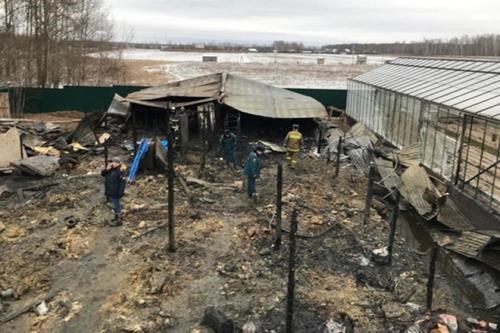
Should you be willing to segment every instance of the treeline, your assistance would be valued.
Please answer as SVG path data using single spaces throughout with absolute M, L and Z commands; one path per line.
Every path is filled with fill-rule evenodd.
M 376 54 L 411 55 L 418 56 L 500 56 L 500 35 L 490 34 L 485 34 L 474 36 L 463 36 L 458 38 L 444 39 L 427 39 L 417 42 L 376 43 L 370 43 L 334 44 L 322 46 L 322 50 L 344 50 L 348 49 L 353 53 Z
M 113 27 L 104 10 L 102 0 L 0 0 L 0 85 L 14 85 L 48 87 L 55 87 L 65 84 L 74 85 L 93 84 L 98 85 L 107 83 L 112 81 L 117 82 L 124 73 L 124 69 L 119 59 L 110 56 L 110 49 L 114 48 L 111 42 Z

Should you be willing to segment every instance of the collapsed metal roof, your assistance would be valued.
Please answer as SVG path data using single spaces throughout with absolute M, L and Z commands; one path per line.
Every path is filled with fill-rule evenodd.
M 284 89 L 275 87 L 228 73 L 216 73 L 171 83 L 165 85 L 148 88 L 129 94 L 126 100 L 133 103 L 155 107 L 165 107 L 165 101 L 177 98 L 189 98 L 193 100 L 185 105 L 205 103 L 209 101 L 217 101 L 245 113 L 270 118 L 322 118 L 327 116 L 325 107 L 319 102 L 313 98 Z
M 352 79 L 359 82 L 405 94 L 457 109 L 491 118 L 500 119 L 500 62 L 492 60 L 450 59 L 422 58 L 405 57 L 392 60 L 387 64 Z

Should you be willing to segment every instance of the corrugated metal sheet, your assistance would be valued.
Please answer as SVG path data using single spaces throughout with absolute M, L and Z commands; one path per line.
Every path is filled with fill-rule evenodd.
M 400 191 L 402 195 L 417 211 L 422 217 L 429 219 L 433 217 L 437 214 L 431 203 L 425 200 L 424 197 L 426 190 L 435 191 L 435 187 L 431 181 L 425 169 L 420 166 L 410 166 L 401 176 L 402 186 L 401 184 Z
M 166 85 L 151 87 L 132 93 L 127 96 L 128 99 L 133 99 L 137 100 L 148 101 L 168 98 L 169 97 L 190 97 L 197 98 L 216 97 L 221 89 L 222 83 L 222 73 L 217 73 L 174 82 L 173 82 Z
M 362 148 L 353 149 L 349 150 L 347 154 L 356 168 L 361 171 L 366 175 L 364 176 L 368 176 L 369 172 L 370 162 L 374 161 L 369 151 L 366 147 L 360 147 Z
M 417 58 L 398 58 L 385 65 L 354 78 L 353 81 L 359 82 L 409 95 L 432 102 L 448 106 L 457 109 L 491 118 L 500 119 L 500 62 L 496 61 L 472 60 L 460 60 Z
M 165 100 L 170 97 L 213 98 L 224 104 L 236 109 L 242 112 L 259 116 L 273 118 L 324 118 L 327 114 L 323 105 L 315 99 L 284 89 L 273 87 L 269 85 L 230 74 L 218 73 L 177 82 L 162 86 L 149 88 L 130 94 L 126 99 L 141 101 Z
M 487 309 L 491 309 L 494 308 L 500 304 L 500 293 L 495 292 L 500 286 L 493 276 L 482 268 L 480 263 L 476 263 L 470 260 L 466 260 L 465 258 L 450 254 L 451 260 L 455 267 L 461 274 L 466 284 L 471 284 L 468 286 L 473 288 L 465 288 L 464 293 L 468 294 L 470 298 L 479 303 L 479 307 L 483 307 Z
M 401 180 L 399 176 L 396 172 L 392 162 L 378 157 L 375 161 L 376 166 L 379 173 L 382 178 L 382 182 L 386 188 L 390 190 L 395 187 L 400 189 L 401 184 Z

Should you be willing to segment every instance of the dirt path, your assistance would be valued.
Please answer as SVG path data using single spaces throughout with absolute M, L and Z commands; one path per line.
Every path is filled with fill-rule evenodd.
M 125 266 L 113 258 L 113 238 L 120 233 L 119 229 L 109 228 L 96 234 L 95 243 L 95 247 L 92 253 L 78 261 L 70 261 L 66 260 L 59 263 L 54 269 L 53 274 L 55 288 L 59 288 L 68 291 L 72 297 L 72 302 L 76 301 L 83 305 L 81 309 L 73 319 L 63 325 L 60 332 L 94 332 L 98 331 L 101 321 L 99 310 L 108 295 L 112 294 L 121 284 L 128 274 L 133 268 L 133 264 Z
M 204 313 L 205 308 L 209 305 L 215 305 L 224 304 L 224 300 L 220 290 L 224 283 L 224 279 L 217 273 L 217 265 L 223 257 L 227 255 L 231 249 L 232 223 L 229 219 L 222 219 L 222 228 L 212 236 L 210 246 L 206 249 L 206 253 L 204 271 L 202 278 L 194 280 L 182 292 L 167 302 L 172 308 L 172 313 L 176 313 L 178 324 L 172 332 L 190 332 L 192 328 L 198 324 Z M 174 309 L 187 309 L 181 313 Z

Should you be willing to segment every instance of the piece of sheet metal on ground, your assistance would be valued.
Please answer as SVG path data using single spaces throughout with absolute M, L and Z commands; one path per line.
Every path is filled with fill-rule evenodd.
M 20 137 L 19 131 L 13 127 L 3 134 L 0 134 L 0 168 L 6 168 L 10 166 L 10 163 L 18 160 L 22 158 L 21 142 Z
M 371 155 L 370 151 L 365 147 L 349 150 L 347 154 L 356 168 L 361 171 L 366 175 L 364 176 L 368 176 L 369 173 L 370 163 L 373 162 L 373 158 Z
M 500 305 L 500 293 L 494 291 L 500 287 L 493 277 L 482 268 L 480 264 L 460 256 L 450 254 L 452 263 L 460 271 L 462 278 L 466 280 L 466 282 L 470 284 L 479 292 L 484 304 L 481 305 L 487 309 L 491 309 Z M 471 293 L 471 288 L 464 288 L 465 292 L 470 294 L 476 300 L 478 300 L 477 293 Z
M 401 185 L 401 177 L 397 174 L 392 162 L 381 158 L 376 158 L 375 162 L 378 171 L 382 179 L 381 181 L 388 190 L 390 190 L 395 187 L 399 189 Z
M 403 196 L 417 211 L 420 215 L 427 219 L 431 219 L 433 217 L 438 213 L 433 208 L 432 204 L 425 200 L 424 197 L 426 190 L 435 191 L 435 187 L 424 168 L 419 166 L 410 166 L 401 176 L 402 186 L 400 187 L 400 191 Z

